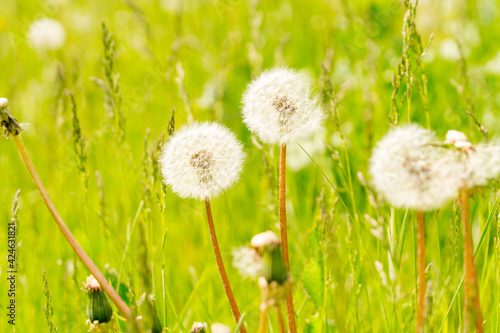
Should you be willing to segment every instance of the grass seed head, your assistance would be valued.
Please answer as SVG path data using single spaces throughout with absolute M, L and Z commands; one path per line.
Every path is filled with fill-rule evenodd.
M 293 70 L 286 68 L 275 68 L 264 72 L 256 79 L 250 83 L 243 97 L 243 118 L 248 128 L 259 136 L 261 140 L 273 144 L 278 143 L 282 144 L 303 138 L 308 137 L 320 128 L 324 115 L 319 103 L 319 98 L 313 95 L 311 86 L 302 75 Z
M 436 142 L 433 132 L 422 128 L 417 125 L 409 125 L 393 129 L 381 140 L 373 151 L 370 161 L 370 171 L 375 188 L 394 206 L 400 208 L 407 208 L 425 211 L 437 209 L 455 197 L 461 185 L 459 164 L 446 153 L 446 149 L 432 144 Z
M 182 128 L 174 134 L 164 146 L 160 161 L 163 178 L 165 183 L 171 186 L 172 190 L 183 198 L 188 197 L 202 199 L 215 197 L 235 183 L 239 177 L 245 156 L 242 150 L 242 146 L 235 136 L 227 128 L 216 123 L 198 123 Z

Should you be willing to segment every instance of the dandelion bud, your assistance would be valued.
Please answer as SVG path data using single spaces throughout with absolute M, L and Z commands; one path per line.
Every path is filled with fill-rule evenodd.
M 43 18 L 36 21 L 31 24 L 28 30 L 27 37 L 29 46 L 34 50 L 49 51 L 61 49 L 65 42 L 66 38 L 66 33 L 64 27 L 56 20 L 47 18 Z
M 270 246 L 279 246 L 280 242 L 279 238 L 274 232 L 270 231 L 265 231 L 267 232 L 260 233 L 254 236 L 251 241 L 250 244 L 251 247 L 259 250 L 265 247 Z
M 253 237 L 251 241 L 251 247 L 255 248 L 258 251 L 262 258 L 260 275 L 266 279 L 269 284 L 274 281 L 280 284 L 285 283 L 288 279 L 288 275 L 281 251 L 280 244 L 281 244 L 278 236 L 271 231 L 266 231 L 268 232 L 261 233 Z
M 194 323 L 190 331 L 190 333 L 206 333 L 207 325 L 206 323 L 198 322 L 194 322 Z
M 285 143 L 308 137 L 320 128 L 324 115 L 319 103 L 319 98 L 313 95 L 309 84 L 302 75 L 288 68 L 274 68 L 263 73 L 250 83 L 243 97 L 243 114 L 244 122 L 251 131 L 256 133 L 262 140 L 268 143 Z
M 242 150 L 242 146 L 236 138 L 227 128 L 215 123 L 202 123 L 183 127 L 175 133 L 165 145 L 160 162 L 165 183 L 171 186 L 172 190 L 183 198 L 188 197 L 203 199 L 215 197 L 220 193 L 234 184 L 239 177 L 245 155 Z
M 88 297 L 87 306 L 87 315 L 90 322 L 93 323 L 97 322 L 100 323 L 106 323 L 110 321 L 113 314 L 113 311 L 110 305 L 105 292 L 101 288 L 99 282 L 95 279 L 93 275 L 90 275 L 87 280 L 83 288 L 87 293 Z
M 5 108 L 7 107 L 9 102 L 7 98 L 2 98 L 4 97 L 0 98 L 0 109 Z

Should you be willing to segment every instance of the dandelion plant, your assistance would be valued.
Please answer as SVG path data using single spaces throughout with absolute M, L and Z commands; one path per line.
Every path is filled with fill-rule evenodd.
M 374 187 L 395 207 L 416 210 L 418 223 L 417 233 L 418 245 L 418 277 L 417 332 L 424 332 L 425 294 L 426 285 L 425 278 L 425 237 L 424 212 L 438 209 L 455 197 L 460 185 L 459 177 L 457 177 L 457 165 L 444 148 L 433 144 L 437 141 L 432 131 L 424 129 L 417 125 L 408 125 L 392 129 L 381 141 L 373 151 L 370 161 L 370 171 Z
M 484 332 L 482 315 L 480 307 L 479 289 L 478 285 L 476 269 L 474 261 L 474 251 L 472 241 L 469 201 L 469 192 L 474 188 L 480 186 L 486 186 L 491 179 L 499 178 L 500 172 L 500 146 L 487 144 L 473 145 L 468 140 L 465 134 L 457 131 L 452 130 L 447 132 L 446 142 L 457 149 L 454 151 L 456 159 L 460 166 L 461 184 L 459 199 L 464 230 L 464 264 L 465 286 L 465 304 L 464 308 L 465 312 L 465 328 L 467 332 L 474 323 L 477 332 Z
M 69 244 L 87 268 L 95 278 L 114 303 L 120 312 L 137 328 L 137 322 L 130 309 L 121 298 L 77 241 L 63 220 L 49 196 L 31 160 L 20 136 L 21 132 L 21 127 L 16 119 L 10 113 L 7 108 L 9 103 L 6 98 L 0 98 L 0 123 L 6 136 L 12 138 L 17 149 L 44 201 L 49 211 L 58 227 Z
M 196 123 L 180 129 L 165 144 L 160 161 L 162 174 L 165 182 L 171 187 L 173 191 L 183 198 L 187 197 L 204 200 L 211 240 L 218 268 L 225 292 L 229 302 L 236 324 L 240 321 L 241 315 L 228 279 L 220 251 L 215 229 L 211 210 L 210 199 L 214 198 L 231 186 L 238 180 L 245 155 L 242 150 L 242 146 L 233 134 L 226 128 L 216 123 Z M 240 332 L 246 332 L 243 324 Z
M 279 189 L 279 202 L 280 232 L 283 257 L 288 273 L 290 270 L 288 248 L 288 241 L 286 215 L 286 144 L 308 137 L 320 128 L 324 116 L 319 104 L 319 99 L 313 95 L 310 85 L 302 75 L 288 68 L 277 68 L 264 72 L 249 84 L 243 98 L 243 115 L 244 121 L 249 129 L 257 134 L 261 140 L 270 144 L 280 144 Z M 290 290 L 286 300 L 289 329 L 292 333 L 296 333 L 296 325 L 292 294 Z

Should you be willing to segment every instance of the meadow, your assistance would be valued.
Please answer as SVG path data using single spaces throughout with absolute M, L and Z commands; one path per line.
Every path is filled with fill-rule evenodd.
M 287 208 L 290 267 L 298 332 L 415 332 L 417 292 L 417 212 L 393 207 L 374 189 L 368 169 L 373 147 L 392 128 L 412 122 L 433 130 L 442 141 L 449 129 L 464 132 L 472 143 L 500 141 L 500 3 L 494 0 L 436 1 L 331 0 L 305 1 L 212 0 L 0 1 L 0 97 L 9 98 L 9 111 L 21 124 L 23 142 L 55 206 L 79 243 L 116 288 L 126 303 L 146 319 L 152 312 L 148 304 L 154 304 L 157 317 L 166 332 L 189 332 L 193 322 L 202 322 L 223 324 L 237 331 L 215 263 L 203 201 L 180 198 L 162 183 L 159 163 L 161 148 L 175 132 L 188 123 L 214 121 L 228 127 L 242 143 L 246 156 L 239 182 L 211 201 L 215 227 L 227 273 L 248 332 L 257 332 L 260 314 L 261 294 L 257 282 L 241 276 L 232 264 L 234 249 L 248 245 L 253 236 L 270 229 L 279 235 L 279 146 L 262 142 L 243 123 L 242 99 L 248 84 L 267 68 L 293 67 L 310 81 L 327 118 L 311 138 L 287 144 Z M 89 273 L 56 227 L 12 140 L 2 135 L 0 139 L 0 287 L 0 331 L 37 332 L 86 332 L 87 295 L 82 289 Z M 452 200 L 440 209 L 426 213 L 426 263 L 425 326 L 427 332 L 464 332 L 463 231 L 459 204 Z M 471 192 L 470 211 L 481 307 L 485 332 L 500 332 L 500 186 L 496 180 Z M 8 324 L 8 225 L 15 194 L 19 190 L 17 221 L 16 326 Z M 42 51 L 27 36 L 32 22 L 44 17 L 60 21 L 66 34 L 62 48 Z M 270 312 L 269 332 L 280 332 L 276 313 Z M 120 320 L 120 327 L 127 332 L 127 324 Z

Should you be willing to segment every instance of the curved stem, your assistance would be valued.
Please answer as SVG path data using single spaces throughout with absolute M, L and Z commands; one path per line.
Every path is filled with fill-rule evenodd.
M 417 320 L 417 326 L 416 331 L 419 333 L 424 331 L 425 302 L 425 292 L 426 288 L 425 273 L 426 262 L 425 261 L 425 225 L 424 212 L 420 211 L 417 211 L 418 228 L 417 232 L 418 246 L 418 297 Z
M 479 298 L 479 292 L 474 256 L 470 220 L 468 190 L 465 186 L 460 190 L 461 212 L 462 218 L 464 225 L 464 259 L 465 281 L 465 329 L 467 331 L 474 320 L 476 328 L 476 332 L 481 333 L 484 331 L 483 326 Z M 470 317 L 470 313 L 472 313 L 472 318 Z
M 205 202 L 207 217 L 211 240 L 219 273 L 223 284 L 224 290 L 228 299 L 235 321 L 238 325 L 241 315 L 239 310 L 232 290 L 229 282 L 222 258 L 220 251 L 214 226 L 210 203 L 208 197 Z M 240 332 L 246 333 L 245 327 L 242 323 Z
M 281 246 L 284 260 L 288 273 L 290 274 L 287 233 L 286 208 L 286 144 L 282 144 L 280 147 L 280 157 L 279 180 L 279 204 L 280 224 Z M 294 307 L 293 302 L 292 289 L 290 288 L 287 294 L 286 301 L 287 316 L 290 332 L 295 333 L 297 332 L 296 325 Z
M 81 260 L 85 266 L 96 279 L 99 283 L 104 291 L 105 291 L 121 313 L 131 322 L 135 325 L 137 324 L 135 319 L 132 315 L 132 312 L 120 297 L 104 276 L 79 244 L 59 214 L 42 183 L 41 179 L 37 173 L 35 168 L 31 161 L 24 145 L 20 137 L 18 135 L 13 136 L 13 140 L 21 156 L 49 211 L 60 230 L 67 241 Z

